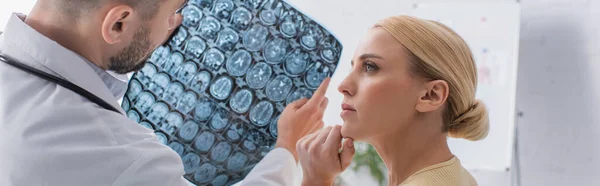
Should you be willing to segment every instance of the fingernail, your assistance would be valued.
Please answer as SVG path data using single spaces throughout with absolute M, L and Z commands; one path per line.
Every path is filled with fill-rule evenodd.
M 348 140 L 348 146 L 349 148 L 353 148 L 354 145 L 352 140 Z

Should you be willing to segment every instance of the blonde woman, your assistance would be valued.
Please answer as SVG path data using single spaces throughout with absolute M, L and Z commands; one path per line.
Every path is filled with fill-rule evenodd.
M 373 145 L 383 160 L 388 170 L 389 185 L 424 186 L 472 186 L 477 184 L 470 173 L 462 167 L 460 161 L 449 149 L 446 137 L 462 138 L 473 141 L 485 138 L 489 131 L 488 116 L 485 106 L 475 98 L 477 82 L 477 72 L 471 51 L 463 39 L 449 28 L 437 22 L 406 16 L 396 16 L 382 20 L 369 30 L 365 38 L 357 49 L 352 61 L 352 70 L 337 89 L 344 95 L 341 117 L 345 120 L 343 126 L 329 127 L 303 138 L 297 145 L 300 160 L 304 173 L 303 185 L 331 185 L 333 181 L 350 163 L 354 152 L 353 141 L 363 141 Z M 343 138 L 349 139 L 344 145 L 342 153 L 338 153 Z

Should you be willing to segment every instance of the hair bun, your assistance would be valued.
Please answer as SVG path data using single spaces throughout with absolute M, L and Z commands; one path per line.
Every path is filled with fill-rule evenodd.
M 487 110 L 484 104 L 480 101 L 476 100 L 475 104 L 473 105 L 464 112 L 455 118 L 449 126 L 448 131 L 449 136 L 455 138 L 463 138 L 471 141 L 475 141 L 483 139 L 488 136 L 489 130 L 489 119 Z

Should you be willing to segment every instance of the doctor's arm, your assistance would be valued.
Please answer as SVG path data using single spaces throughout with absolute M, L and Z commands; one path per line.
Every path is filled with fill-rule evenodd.
M 325 96 L 330 80 L 328 77 L 315 92 L 311 99 L 307 99 L 303 98 L 288 105 L 284 110 L 281 115 L 277 125 L 278 129 L 278 138 L 276 142 L 275 149 L 268 153 L 253 169 L 242 182 L 241 186 L 284 186 L 293 185 L 294 175 L 298 160 L 298 154 L 296 149 L 296 145 L 300 139 L 322 128 L 324 124 L 322 120 L 324 112 L 328 104 L 328 100 Z

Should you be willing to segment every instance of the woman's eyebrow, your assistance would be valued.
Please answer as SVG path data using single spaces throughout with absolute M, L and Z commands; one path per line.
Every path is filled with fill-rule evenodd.
M 366 53 L 368 54 L 364 54 L 359 57 L 359 59 L 363 60 L 366 59 L 371 58 L 384 59 L 384 58 L 376 54 L 370 53 Z

